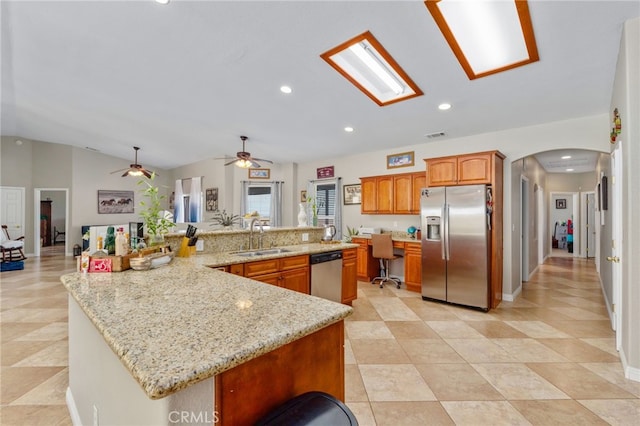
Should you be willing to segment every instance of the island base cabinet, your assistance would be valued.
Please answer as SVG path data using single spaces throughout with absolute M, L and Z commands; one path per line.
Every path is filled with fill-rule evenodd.
M 323 391 L 344 402 L 344 321 L 339 321 L 300 339 L 222 373 L 215 377 L 215 412 L 220 425 L 250 425 L 290 399 L 310 391 Z

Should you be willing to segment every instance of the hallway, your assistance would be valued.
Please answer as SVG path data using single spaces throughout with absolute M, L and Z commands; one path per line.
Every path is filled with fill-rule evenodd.
M 624 380 L 593 261 L 554 257 L 541 266 L 515 302 L 503 302 L 499 308 L 488 313 L 423 301 L 418 294 L 389 287 L 382 289 L 361 281 L 353 315 L 346 322 L 345 368 L 347 405 L 357 414 L 360 425 L 487 424 L 580 424 L 636 424 L 640 416 L 640 383 Z M 58 279 L 61 274 L 74 270 L 75 262 L 69 257 L 52 256 L 27 259 L 24 271 L 2 272 L 1 300 L 2 362 L 0 424 L 5 425 L 71 425 L 65 402 L 65 392 L 68 385 L 67 332 L 67 293 Z

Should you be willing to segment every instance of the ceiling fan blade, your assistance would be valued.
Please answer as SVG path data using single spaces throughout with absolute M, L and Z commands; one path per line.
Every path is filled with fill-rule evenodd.
M 228 162 L 223 165 L 226 166 L 227 166 L 232 164 L 236 162 L 237 161 L 238 161 L 237 157 L 236 159 L 232 159 L 234 160 Z
M 251 160 L 246 160 L 250 162 L 252 168 L 261 168 L 261 165 L 255 161 L 253 161 L 257 159 L 249 159 Z
M 151 178 L 152 174 L 152 172 L 150 172 L 145 169 L 140 169 L 140 170 L 143 174 L 145 177 L 150 178 Z
M 113 174 L 118 173 L 129 169 L 127 168 L 122 168 L 124 169 L 120 169 L 115 171 L 110 172 L 110 174 Z
M 124 174 L 123 173 L 121 177 L 125 177 L 128 176 L 129 172 L 129 170 L 127 170 Z
M 271 164 L 273 164 L 273 161 L 265 159 L 256 158 L 252 158 L 252 160 L 254 160 L 264 162 Z

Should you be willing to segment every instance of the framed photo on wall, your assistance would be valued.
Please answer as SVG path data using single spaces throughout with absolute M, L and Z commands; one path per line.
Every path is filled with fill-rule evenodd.
M 361 184 L 351 184 L 343 186 L 344 200 L 344 205 L 350 205 L 361 204 Z
M 566 199 L 556 199 L 556 209 L 566 209 Z
M 217 211 L 218 209 L 218 188 L 210 188 L 206 189 L 206 211 Z
M 98 190 L 98 214 L 115 214 L 134 213 L 134 191 L 103 190 Z
M 412 166 L 414 165 L 414 151 L 406 152 L 397 154 L 387 155 L 387 169 Z
M 270 169 L 265 168 L 253 169 L 255 168 L 250 168 L 248 172 L 248 177 L 251 179 L 269 179 L 270 177 Z

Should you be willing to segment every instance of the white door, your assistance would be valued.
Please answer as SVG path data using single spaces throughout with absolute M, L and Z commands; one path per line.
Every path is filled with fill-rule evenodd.
M 612 276 L 614 312 L 613 327 L 616 332 L 616 347 L 619 351 L 621 344 L 621 327 L 622 321 L 621 308 L 622 268 L 623 256 L 622 249 L 623 247 L 622 220 L 622 150 L 621 146 L 622 142 L 618 142 L 616 149 L 611 154 L 611 162 L 612 176 L 608 181 L 610 187 L 611 201 L 609 205 L 611 209 L 612 227 L 612 234 L 611 255 L 606 259 L 612 263 Z M 601 188 L 603 194 L 608 192 Z
M 24 226 L 25 220 L 25 188 L 17 187 L 0 187 L 0 224 L 7 225 L 10 236 L 14 239 L 24 235 L 25 230 Z

